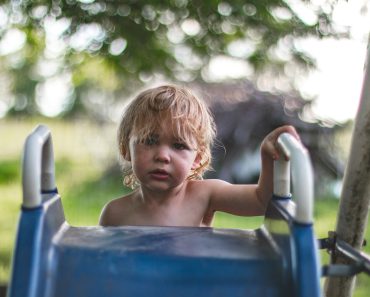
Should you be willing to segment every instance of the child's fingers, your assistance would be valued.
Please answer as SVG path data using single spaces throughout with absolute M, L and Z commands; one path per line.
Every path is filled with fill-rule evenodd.
M 295 137 L 298 141 L 300 141 L 300 137 L 296 130 L 293 126 L 289 125 L 284 125 L 286 126 L 283 126 L 277 129 L 277 130 L 281 129 L 280 130 L 278 134 L 279 137 L 280 135 L 281 134 L 285 132 L 290 134 Z
M 290 125 L 286 125 L 280 127 L 276 129 L 266 136 L 266 137 L 263 143 L 263 151 L 268 155 L 274 160 L 278 160 L 280 158 L 280 154 L 281 154 L 277 147 L 277 140 L 282 133 L 289 133 L 299 141 L 300 141 L 300 139 L 299 135 L 294 127 Z M 284 156 L 286 161 L 290 159 L 286 156 Z
M 262 145 L 262 150 L 265 155 L 269 156 L 274 160 L 278 160 L 280 156 L 280 152 L 278 150 L 276 146 L 276 140 L 272 139 L 275 138 L 271 136 L 266 138 Z

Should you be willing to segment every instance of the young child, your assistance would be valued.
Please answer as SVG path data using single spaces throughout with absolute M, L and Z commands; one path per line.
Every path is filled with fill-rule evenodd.
M 110 201 L 103 209 L 99 223 L 103 226 L 137 225 L 166 226 L 211 226 L 215 211 L 222 211 L 237 215 L 248 216 L 264 215 L 268 203 L 272 195 L 272 184 L 273 160 L 279 159 L 279 154 L 274 145 L 280 133 L 287 132 L 299 139 L 298 134 L 292 126 L 283 126 L 270 133 L 261 144 L 262 167 L 258 185 L 233 185 L 224 181 L 212 179 L 202 180 L 202 174 L 210 167 L 211 157 L 211 146 L 215 137 L 215 127 L 213 119 L 205 103 L 184 87 L 165 85 L 144 91 L 135 98 L 124 112 L 118 131 L 118 140 L 120 155 L 124 164 L 124 184 L 134 189 L 129 195 Z

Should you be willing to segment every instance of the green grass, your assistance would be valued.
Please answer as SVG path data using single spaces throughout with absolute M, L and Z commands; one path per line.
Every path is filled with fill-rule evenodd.
M 110 200 L 124 195 L 128 190 L 124 188 L 119 176 L 115 178 L 106 178 L 100 179 L 96 177 L 90 180 L 85 181 L 79 184 L 75 184 L 69 189 L 65 193 L 63 201 L 63 205 L 66 215 L 66 217 L 69 223 L 75 226 L 80 226 L 97 225 L 99 216 L 103 206 Z M 81 214 L 81 210 L 83 210 L 83 214 Z
M 73 122 L 47 121 L 47 124 L 52 131 L 54 146 L 54 153 L 56 160 L 56 176 L 58 189 L 61 195 L 67 221 L 72 225 L 78 226 L 85 225 L 96 225 L 103 205 L 109 200 L 123 195 L 127 190 L 122 185 L 120 176 L 108 175 L 103 174 L 107 166 L 116 162 L 114 154 L 115 126 L 102 127 L 84 122 L 77 123 Z M 20 122 L 0 120 L 0 139 L 3 139 L 5 144 L 0 151 L 0 199 L 1 203 L 0 214 L 0 283 L 6 283 L 9 278 L 10 261 L 13 248 L 22 195 L 21 190 L 20 170 L 22 149 L 25 138 L 39 120 L 33 120 Z M 339 201 L 334 199 L 317 199 L 315 207 L 315 232 L 318 237 L 326 237 L 329 230 L 334 230 L 337 210 Z M 259 217 L 249 218 L 233 216 L 223 213 L 217 213 L 213 227 L 257 229 L 262 223 L 264 218 Z M 355 297 L 366 297 L 370 291 L 370 277 L 365 275 L 359 275 Z M 328 256 L 324 250 L 321 254 L 323 263 L 327 263 Z M 368 223 L 366 237 L 370 243 L 370 227 Z M 370 255 L 370 244 L 364 249 Z

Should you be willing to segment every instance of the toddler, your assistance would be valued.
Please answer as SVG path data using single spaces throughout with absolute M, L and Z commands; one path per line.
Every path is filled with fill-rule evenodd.
M 120 155 L 124 169 L 124 184 L 132 188 L 132 192 L 125 196 L 111 201 L 103 208 L 100 218 L 100 225 L 105 226 L 138 225 L 163 226 L 211 226 L 215 211 L 221 211 L 243 216 L 253 216 L 264 215 L 267 206 L 272 195 L 273 181 L 273 160 L 279 159 L 279 153 L 275 147 L 275 142 L 281 133 L 287 132 L 300 139 L 293 126 L 284 126 L 275 130 L 265 137 L 261 145 L 262 166 L 258 185 L 234 185 L 224 181 L 213 179 L 202 180 L 203 173 L 210 168 L 211 158 L 211 149 L 215 136 L 215 124 L 206 104 L 185 87 L 166 85 L 144 91 L 135 98 L 124 112 L 118 131 L 118 140 Z

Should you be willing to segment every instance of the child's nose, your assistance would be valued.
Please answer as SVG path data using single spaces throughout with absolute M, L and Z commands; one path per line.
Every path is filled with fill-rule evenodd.
M 170 150 L 167 146 L 161 145 L 159 145 L 155 155 L 155 160 L 160 162 L 169 163 L 170 161 Z

